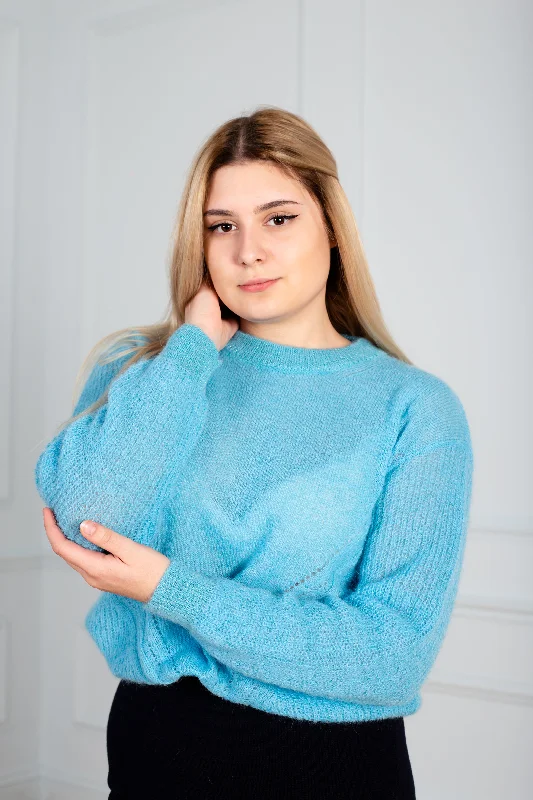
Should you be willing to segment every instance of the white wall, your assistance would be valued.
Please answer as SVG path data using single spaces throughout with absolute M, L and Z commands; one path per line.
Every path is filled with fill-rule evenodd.
M 422 709 L 405 720 L 418 800 L 525 799 L 530 796 L 533 717 L 533 553 L 531 375 L 530 371 L 533 189 L 532 5 L 527 0 L 370 2 L 301 0 L 203 0 L 157 3 L 146 0 L 0 0 L 0 375 L 0 799 L 29 798 L 107 799 L 105 736 L 108 709 L 117 683 L 83 626 L 84 615 L 98 595 L 51 550 L 43 530 L 40 501 L 32 481 L 38 451 L 70 413 L 75 375 L 90 346 L 113 329 L 160 319 L 166 304 L 166 255 L 184 175 L 197 147 L 222 121 L 265 103 L 302 113 L 336 154 L 341 178 L 357 218 L 386 320 L 397 342 L 418 365 L 443 377 L 461 396 L 471 425 L 475 454 L 473 505 L 460 595 L 442 651 L 424 689 Z

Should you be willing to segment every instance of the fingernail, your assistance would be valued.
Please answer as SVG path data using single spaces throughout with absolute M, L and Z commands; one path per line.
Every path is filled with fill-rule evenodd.
M 87 535 L 93 535 L 96 529 L 96 525 L 94 522 L 90 521 L 85 521 L 81 523 L 80 527 L 83 533 Z

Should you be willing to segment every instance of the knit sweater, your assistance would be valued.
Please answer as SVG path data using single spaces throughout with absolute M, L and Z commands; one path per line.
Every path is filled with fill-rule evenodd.
M 214 695 L 275 714 L 318 721 L 352 721 L 404 716 L 415 713 L 421 705 L 420 691 L 442 645 L 455 601 L 463 557 L 471 496 L 473 457 L 469 427 L 461 400 L 443 379 L 390 355 L 364 337 L 346 335 L 347 346 L 324 349 L 282 345 L 238 330 L 221 351 L 199 327 L 185 322 L 170 337 L 158 356 L 141 359 L 113 380 L 125 357 L 93 368 L 73 413 L 86 409 L 109 386 L 107 403 L 73 421 L 48 443 L 35 464 L 35 485 L 66 537 L 89 549 L 101 550 L 82 536 L 78 525 L 88 518 L 165 554 L 171 561 L 147 603 L 103 591 L 85 617 L 85 626 L 116 677 L 142 684 L 170 684 L 184 675 L 195 675 Z

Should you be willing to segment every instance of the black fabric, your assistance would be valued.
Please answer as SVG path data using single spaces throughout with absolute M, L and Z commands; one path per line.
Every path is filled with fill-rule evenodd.
M 152 686 L 120 681 L 109 713 L 107 737 L 109 800 L 181 800 L 240 799 L 293 798 L 299 793 L 308 800 L 342 799 L 361 800 L 415 800 L 415 787 L 406 741 L 403 717 L 361 722 L 314 722 L 289 718 L 228 701 L 210 693 L 196 677 L 187 676 L 170 685 Z

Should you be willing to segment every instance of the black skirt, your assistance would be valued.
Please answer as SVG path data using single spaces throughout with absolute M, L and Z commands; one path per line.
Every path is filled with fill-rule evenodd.
M 227 798 L 233 800 L 304 797 L 308 800 L 331 798 L 337 800 L 415 800 L 415 788 L 406 741 L 403 717 L 361 722 L 315 722 L 290 718 L 234 703 L 212 694 L 196 677 L 187 676 L 172 684 L 159 686 L 119 682 L 108 717 L 107 738 L 109 800 L 205 800 Z

